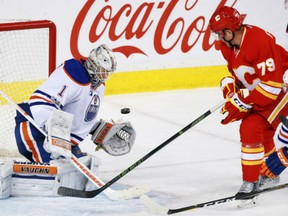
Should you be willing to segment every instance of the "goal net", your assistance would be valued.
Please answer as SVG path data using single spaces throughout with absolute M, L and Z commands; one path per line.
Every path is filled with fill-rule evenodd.
M 7 22 L 4 23 L 0 21 L 0 90 L 4 92 L 14 100 L 14 102 L 19 103 L 29 99 L 30 96 L 36 89 L 49 75 L 55 68 L 56 60 L 56 28 L 53 22 L 46 20 L 37 20 L 39 21 Z M 14 119 L 16 112 L 14 108 L 6 102 L 8 101 L 0 95 L 0 157 L 17 157 L 21 155 L 18 152 L 16 142 L 14 136 L 14 128 L 15 126 Z

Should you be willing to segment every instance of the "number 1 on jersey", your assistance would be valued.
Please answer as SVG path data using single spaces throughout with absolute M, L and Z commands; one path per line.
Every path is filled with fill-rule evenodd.
M 65 85 L 64 85 L 60 92 L 56 93 L 61 97 L 63 97 L 65 90 L 69 87 Z

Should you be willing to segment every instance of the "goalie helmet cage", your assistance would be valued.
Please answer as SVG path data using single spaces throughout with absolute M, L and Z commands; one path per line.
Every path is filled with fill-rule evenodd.
M 27 101 L 29 97 L 44 80 L 52 73 L 56 66 L 56 26 L 51 20 L 19 21 L 8 21 L 2 22 L 0 21 L 0 89 L 8 95 L 17 103 Z M 8 104 L 6 100 L 0 96 L 0 157 L 16 157 L 21 155 L 18 152 L 16 142 L 14 136 L 14 128 L 15 126 L 14 119 L 16 112 L 14 108 Z

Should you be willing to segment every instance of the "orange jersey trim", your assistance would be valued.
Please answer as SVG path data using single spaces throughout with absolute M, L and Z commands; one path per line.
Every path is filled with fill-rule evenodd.
M 36 162 L 41 162 L 41 161 L 37 152 L 35 149 L 34 144 L 31 140 L 30 137 L 28 129 L 28 122 L 23 122 L 22 125 L 22 130 L 21 128 L 24 138 L 24 139 L 32 153 L 32 154 L 34 157 Z

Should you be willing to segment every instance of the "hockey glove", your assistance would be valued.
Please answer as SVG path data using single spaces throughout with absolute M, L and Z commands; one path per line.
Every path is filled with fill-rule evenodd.
M 270 155 L 269 156 L 263 164 L 260 172 L 261 174 L 261 175 L 269 177 L 274 177 L 281 174 L 283 170 L 285 170 L 288 165 L 288 149 L 286 146 L 281 148 L 276 152 L 275 152 Z
M 242 119 L 248 115 L 250 110 L 252 107 L 252 105 L 246 101 L 244 97 L 241 95 L 241 91 L 238 91 L 238 93 L 235 93 L 225 104 L 222 108 L 221 111 L 222 114 L 228 113 L 228 114 L 225 119 L 224 119 L 220 122 L 223 124 L 227 124 Z
M 228 77 L 224 77 L 220 82 L 220 87 L 222 91 L 224 99 L 225 98 L 230 98 L 236 93 L 238 88 L 237 87 L 235 83 L 235 81 L 234 77 L 230 76 L 226 76 Z
M 136 133 L 130 122 L 121 120 L 116 121 L 116 122 L 112 120 L 110 121 L 102 120 L 102 118 L 99 125 L 93 134 L 91 138 L 92 140 L 97 146 L 96 150 L 102 149 L 109 154 L 113 156 L 118 156 L 126 154 L 131 150 L 134 144 L 136 136 Z

